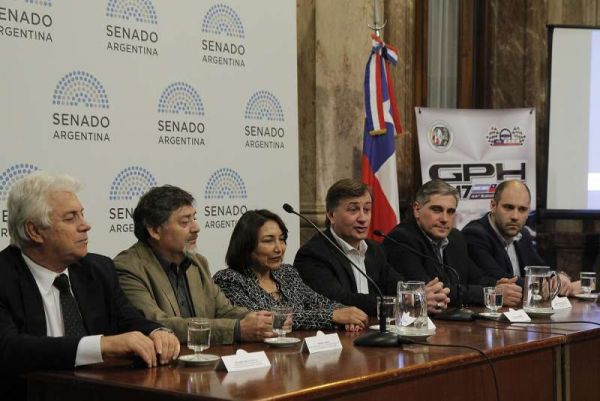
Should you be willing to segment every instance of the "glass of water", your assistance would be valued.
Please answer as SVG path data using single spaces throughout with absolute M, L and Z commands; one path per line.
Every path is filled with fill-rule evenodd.
M 273 315 L 273 332 L 278 335 L 279 338 L 284 337 L 287 333 L 291 332 L 292 308 L 287 306 L 274 306 L 271 311 Z M 289 319 L 288 325 L 286 325 L 286 321 Z
M 427 303 L 425 292 L 425 283 L 418 281 L 410 281 L 404 282 L 400 281 L 397 288 L 398 302 L 396 322 L 396 326 L 399 334 L 406 335 L 418 335 L 428 332 Z
M 208 318 L 191 318 L 188 322 L 188 340 L 187 344 L 188 348 L 194 351 L 195 355 L 195 359 L 199 359 L 199 353 L 209 348 L 210 346 L 210 340 L 211 330 Z
M 596 289 L 596 273 L 594 272 L 581 272 L 580 275 L 582 293 L 587 295 L 589 294 Z
M 389 331 L 391 330 L 391 326 L 395 324 L 395 319 L 397 304 L 397 298 L 392 296 L 383 296 L 383 314 L 385 317 L 387 330 Z M 381 312 L 382 314 L 381 307 L 381 299 L 378 298 L 377 307 L 377 313 L 378 321 L 380 320 Z
M 490 314 L 494 316 L 498 316 L 501 314 L 497 311 L 502 307 L 503 301 L 503 294 L 501 288 L 491 287 L 484 287 L 483 289 L 484 297 L 484 301 L 486 306 L 491 312 Z

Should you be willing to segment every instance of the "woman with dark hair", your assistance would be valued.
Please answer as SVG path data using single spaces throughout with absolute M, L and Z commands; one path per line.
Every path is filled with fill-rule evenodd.
M 267 210 L 254 210 L 245 212 L 234 228 L 226 255 L 226 262 L 229 268 L 217 272 L 213 278 L 216 283 L 233 303 L 254 310 L 270 310 L 273 306 L 284 305 L 293 308 L 293 328 L 309 330 L 320 329 L 333 329 L 338 324 L 345 325 L 346 330 L 353 331 L 363 330 L 367 322 L 367 314 L 355 307 L 346 307 L 314 292 L 303 282 L 295 269 L 290 265 L 282 263 L 286 248 L 287 229 L 279 216 Z

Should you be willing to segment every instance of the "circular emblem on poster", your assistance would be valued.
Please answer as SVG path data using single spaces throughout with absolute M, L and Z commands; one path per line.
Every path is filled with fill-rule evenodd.
M 428 131 L 428 135 L 427 139 L 430 146 L 433 150 L 440 153 L 445 152 L 450 149 L 453 143 L 453 133 L 445 122 L 440 121 L 433 124 Z

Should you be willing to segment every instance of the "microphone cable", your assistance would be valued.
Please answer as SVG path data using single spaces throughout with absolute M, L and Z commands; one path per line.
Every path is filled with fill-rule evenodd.
M 490 367 L 491 369 L 494 385 L 495 389 L 496 401 L 500 401 L 500 396 L 498 382 L 496 373 L 494 365 L 492 360 L 486 355 L 484 351 L 476 347 L 467 345 L 451 344 L 437 344 L 425 342 L 419 342 L 404 338 L 411 344 L 421 345 L 426 346 L 441 347 L 452 348 L 460 348 L 472 350 L 476 352 L 483 357 Z
M 539 325 L 548 324 L 561 324 L 565 323 L 576 324 L 588 324 L 593 325 L 600 326 L 600 322 L 586 321 L 573 320 L 570 320 L 566 321 L 542 321 L 520 322 L 502 322 L 500 323 L 519 324 L 523 325 L 526 324 L 541 324 Z
M 478 313 L 475 313 L 476 320 L 483 320 L 491 322 L 501 323 L 505 327 L 509 326 L 513 324 L 524 325 L 532 324 L 534 325 L 563 324 L 563 323 L 570 324 L 586 324 L 600 326 L 600 322 L 589 321 L 585 320 L 574 320 L 556 321 L 552 320 L 546 321 L 541 321 L 519 322 L 511 322 L 505 318 L 503 319 L 491 319 L 483 318 L 479 317 Z

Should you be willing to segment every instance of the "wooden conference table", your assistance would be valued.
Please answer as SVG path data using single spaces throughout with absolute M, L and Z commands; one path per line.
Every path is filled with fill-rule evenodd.
M 130 361 L 114 359 L 99 365 L 69 371 L 32 373 L 28 377 L 28 399 L 33 400 L 226 400 L 365 400 L 393 399 L 428 400 L 494 400 L 496 396 L 490 367 L 482 356 L 473 350 L 420 345 L 406 345 L 396 348 L 370 348 L 354 346 L 352 342 L 357 336 L 351 333 L 338 332 L 344 349 L 313 354 L 302 353 L 299 346 L 292 348 L 271 348 L 264 343 L 244 344 L 240 347 L 249 352 L 264 350 L 272 364 L 270 368 L 227 373 L 212 366 L 196 367 L 179 364 L 152 369 L 132 368 Z M 472 322 L 436 322 L 437 332 L 426 341 L 431 344 L 469 345 L 483 350 L 494 363 L 502 400 L 598 400 L 600 394 L 600 327 L 590 324 L 566 324 L 530 325 L 479 320 Z M 572 299 L 573 309 L 556 312 L 551 318 L 533 320 L 539 322 L 577 320 L 600 322 L 600 304 Z M 208 352 L 219 355 L 232 355 L 240 346 L 213 346 Z M 302 337 L 314 335 L 314 332 L 292 332 L 290 336 Z

